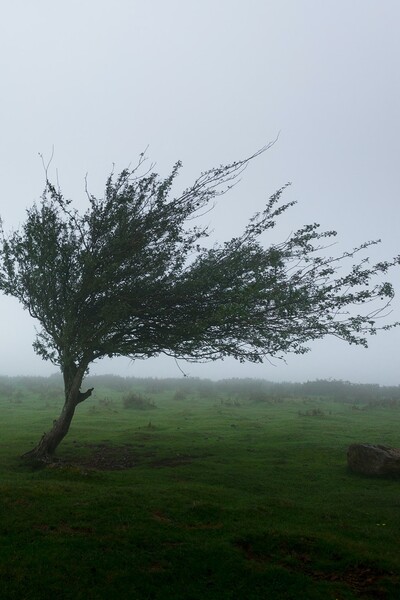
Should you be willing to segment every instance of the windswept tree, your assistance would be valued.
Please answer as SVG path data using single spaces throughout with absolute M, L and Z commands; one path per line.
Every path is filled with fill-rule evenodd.
M 336 233 L 332 231 L 321 232 L 317 223 L 302 227 L 283 242 L 263 247 L 263 234 L 274 227 L 276 219 L 295 202 L 281 203 L 282 187 L 268 200 L 264 209 L 252 217 L 240 236 L 207 248 L 200 241 L 208 235 L 208 229 L 193 220 L 210 208 L 214 199 L 229 189 L 249 162 L 263 152 L 265 148 L 247 159 L 206 171 L 187 189 L 175 196 L 172 188 L 181 165 L 177 162 L 168 178 L 162 179 L 151 169 L 141 175 L 144 159 L 142 154 L 137 166 L 107 178 L 103 199 L 88 194 L 88 209 L 81 214 L 48 179 L 40 202 L 27 210 L 27 217 L 20 229 L 7 235 L 1 229 L 0 248 L 0 288 L 5 294 L 16 297 L 40 326 L 34 345 L 35 352 L 61 369 L 65 387 L 65 401 L 59 418 L 28 455 L 41 460 L 48 460 L 68 432 L 76 407 L 91 395 L 92 389 L 81 391 L 82 381 L 92 362 L 105 357 L 126 356 L 142 360 L 162 354 L 191 361 L 215 360 L 230 356 L 242 361 L 261 362 L 266 358 L 306 352 L 308 342 L 331 334 L 351 344 L 367 345 L 366 336 L 397 324 L 377 324 L 377 317 L 383 316 L 393 296 L 392 285 L 379 277 L 399 261 L 399 257 L 372 265 L 364 258 L 354 265 L 352 257 L 378 242 L 367 242 L 334 258 L 320 251 Z M 350 260 L 346 274 L 338 267 Z

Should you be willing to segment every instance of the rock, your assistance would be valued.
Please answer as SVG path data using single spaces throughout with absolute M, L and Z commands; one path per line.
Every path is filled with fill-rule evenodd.
M 348 448 L 347 457 L 348 466 L 352 471 L 368 475 L 380 476 L 389 475 L 400 475 L 400 448 L 393 448 L 383 445 L 361 444 L 353 444 Z

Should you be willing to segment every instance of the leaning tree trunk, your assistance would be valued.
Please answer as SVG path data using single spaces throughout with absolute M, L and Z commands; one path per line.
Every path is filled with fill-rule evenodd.
M 63 369 L 65 392 L 65 401 L 59 418 L 53 422 L 53 426 L 51 430 L 44 434 L 35 448 L 23 455 L 24 458 L 45 462 L 50 460 L 56 449 L 67 434 L 77 405 L 82 402 L 90 396 L 94 388 L 90 388 L 84 393 L 80 391 L 80 386 L 82 382 L 86 367 L 77 367 L 74 365 Z

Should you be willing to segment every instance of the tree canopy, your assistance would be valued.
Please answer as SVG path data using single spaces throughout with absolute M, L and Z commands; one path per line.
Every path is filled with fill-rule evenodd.
M 192 185 L 177 195 L 173 195 L 173 185 L 181 167 L 177 162 L 168 178 L 161 178 L 151 169 L 141 174 L 146 157 L 142 154 L 137 166 L 108 177 L 102 199 L 87 193 L 88 208 L 80 213 L 48 179 L 40 202 L 28 209 L 26 220 L 20 228 L 6 235 L 2 227 L 0 241 L 0 289 L 6 294 L 16 297 L 40 325 L 34 345 L 35 352 L 59 367 L 64 375 L 66 403 L 63 410 L 73 414 L 76 405 L 90 395 L 91 390 L 80 392 L 81 382 L 91 363 L 103 357 L 124 356 L 143 359 L 163 354 L 192 361 L 219 359 L 230 356 L 242 361 L 260 362 L 267 357 L 306 352 L 308 342 L 331 334 L 353 344 L 367 345 L 367 335 L 398 325 L 394 323 L 378 324 L 378 317 L 385 315 L 394 293 L 392 285 L 380 277 L 400 261 L 399 257 L 371 265 L 367 256 L 353 264 L 354 257 L 379 242 L 371 240 L 337 256 L 326 256 L 326 247 L 337 232 L 321 231 L 317 223 L 303 226 L 282 242 L 263 247 L 263 234 L 275 227 L 277 218 L 296 202 L 281 203 L 285 185 L 271 196 L 262 211 L 253 216 L 238 237 L 207 247 L 203 241 L 209 234 L 208 228 L 197 223 L 195 218 L 211 208 L 215 198 L 230 189 L 249 162 L 263 152 L 264 148 L 249 158 L 203 172 Z M 347 261 L 350 266 L 345 274 L 341 271 Z M 47 444 L 46 455 L 54 450 Z

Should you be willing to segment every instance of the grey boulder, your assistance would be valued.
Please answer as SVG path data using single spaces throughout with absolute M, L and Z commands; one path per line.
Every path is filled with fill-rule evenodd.
M 400 475 L 400 449 L 382 445 L 365 444 L 353 444 L 349 446 L 347 454 L 347 460 L 348 466 L 351 471 L 367 475 L 381 476 L 390 475 Z

